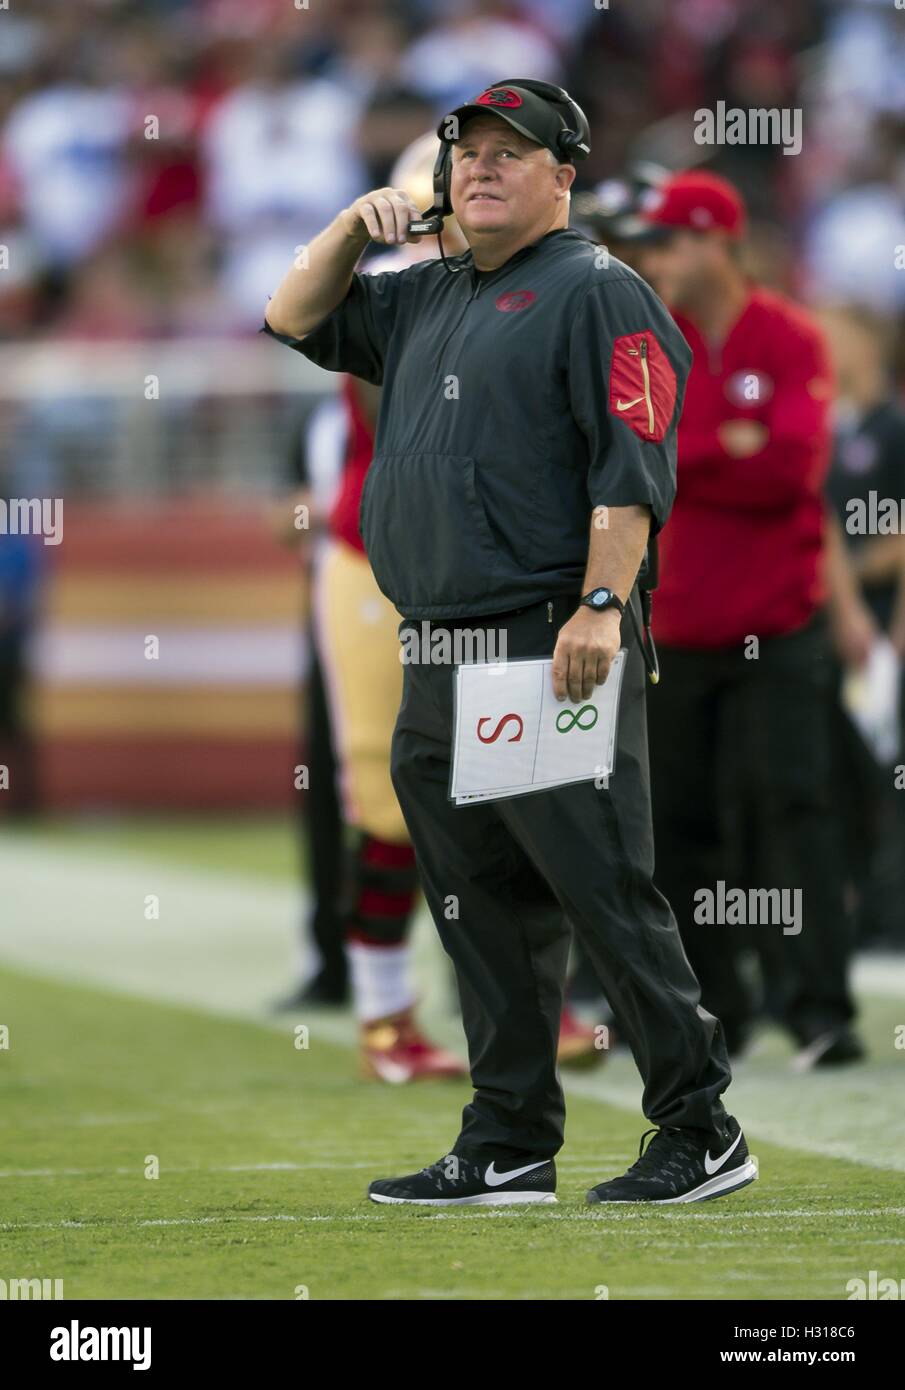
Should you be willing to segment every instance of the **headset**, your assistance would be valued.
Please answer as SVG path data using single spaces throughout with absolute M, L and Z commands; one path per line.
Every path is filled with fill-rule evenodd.
M 531 79 L 510 79 L 490 84 L 487 89 L 511 87 L 525 89 L 561 109 L 563 125 L 557 136 L 557 152 L 565 163 L 587 158 L 590 153 L 590 127 L 585 113 L 563 88 L 544 82 Z M 450 193 L 453 140 L 441 136 L 441 147 L 436 160 L 433 172 L 434 205 L 420 219 L 409 223 L 409 233 L 415 235 L 437 234 L 441 259 L 447 269 L 453 271 L 447 264 L 442 245 L 443 220 L 453 212 Z

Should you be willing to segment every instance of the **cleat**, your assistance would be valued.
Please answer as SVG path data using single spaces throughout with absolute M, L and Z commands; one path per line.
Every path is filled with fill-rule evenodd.
M 467 1068 L 450 1052 L 429 1042 L 416 1026 L 412 1009 L 406 1009 L 397 1014 L 361 1025 L 361 1073 L 364 1079 L 378 1079 L 390 1084 L 405 1084 L 415 1080 L 461 1078 L 467 1076 Z
M 560 1067 L 583 1068 L 594 1066 L 606 1056 L 604 1049 L 596 1047 L 597 1033 L 593 1026 L 582 1024 L 567 1006 L 562 1010 L 557 1053 L 557 1062 Z

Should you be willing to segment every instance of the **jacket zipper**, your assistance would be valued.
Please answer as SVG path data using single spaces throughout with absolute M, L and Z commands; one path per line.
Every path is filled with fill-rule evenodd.
M 439 368 L 443 353 L 449 341 L 458 329 L 470 304 L 478 297 L 486 282 L 478 279 L 475 289 L 465 305 L 462 313 L 441 346 L 434 365 Z M 523 253 L 516 253 L 516 257 L 510 258 L 501 269 L 508 273 L 517 257 L 519 261 L 526 257 Z M 532 248 L 523 248 L 523 252 L 536 249 Z M 570 229 L 557 229 L 563 231 L 567 231 Z M 493 283 L 500 283 L 496 279 Z M 499 278 L 504 279 L 505 275 Z
M 648 432 L 653 435 L 655 425 L 653 405 L 651 397 L 647 345 L 647 339 L 642 339 L 640 345 L 640 352 L 644 389 L 644 396 L 648 413 Z
M 445 339 L 439 351 L 434 365 L 439 369 L 443 354 L 450 340 L 458 330 L 471 304 L 479 295 L 483 286 L 484 281 L 478 281 L 474 291 L 466 302 L 461 313 Z
M 553 602 L 548 600 L 547 605 L 547 620 L 548 624 L 552 624 L 553 618 Z

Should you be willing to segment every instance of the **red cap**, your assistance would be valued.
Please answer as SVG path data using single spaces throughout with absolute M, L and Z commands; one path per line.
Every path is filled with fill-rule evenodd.
M 683 228 L 699 231 L 722 229 L 734 238 L 742 236 L 745 228 L 746 212 L 744 201 L 733 185 L 721 177 L 705 172 L 681 172 L 673 175 L 655 189 L 645 198 L 641 213 L 642 220 L 649 226 Z

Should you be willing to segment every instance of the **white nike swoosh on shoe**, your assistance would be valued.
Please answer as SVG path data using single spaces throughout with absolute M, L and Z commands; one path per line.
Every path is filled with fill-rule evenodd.
M 711 1159 L 708 1149 L 705 1155 L 704 1163 L 705 1171 L 709 1176 L 717 1172 L 731 1155 L 739 1143 L 742 1137 L 741 1129 L 735 1140 L 725 1152 L 716 1160 Z
M 494 1162 L 490 1164 L 485 1173 L 485 1183 L 490 1187 L 496 1187 L 513 1180 L 537 1168 L 546 1164 L 548 1160 L 541 1160 L 503 1174 L 496 1172 Z
M 811 1069 L 833 1043 L 835 1037 L 835 1033 L 829 1032 L 821 1035 L 800 1050 L 792 1059 L 791 1068 L 793 1072 L 805 1072 Z

